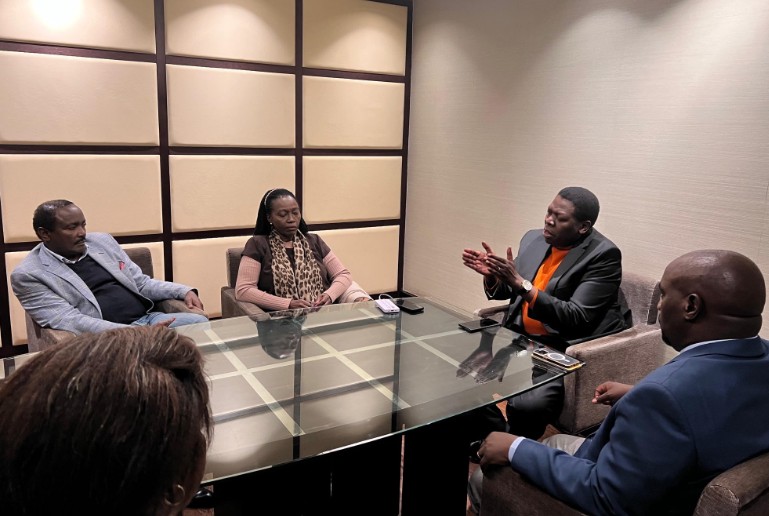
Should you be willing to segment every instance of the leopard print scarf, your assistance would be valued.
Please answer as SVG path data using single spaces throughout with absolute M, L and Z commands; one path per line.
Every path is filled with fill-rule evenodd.
M 291 265 L 288 255 L 277 232 L 273 230 L 269 236 L 269 243 L 272 255 L 273 278 L 275 294 L 280 297 L 294 299 L 303 299 L 313 303 L 323 292 L 323 283 L 319 267 L 314 257 L 308 241 L 302 233 L 297 231 L 294 238 L 293 246 L 295 261 L 295 270 Z

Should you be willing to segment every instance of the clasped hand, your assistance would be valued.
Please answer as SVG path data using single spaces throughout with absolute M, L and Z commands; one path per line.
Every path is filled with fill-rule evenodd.
M 496 255 L 486 242 L 481 242 L 485 252 L 469 249 L 464 249 L 462 257 L 464 265 L 473 270 L 487 277 L 495 278 L 511 286 L 515 286 L 519 284 L 522 278 L 518 273 L 515 265 L 512 248 L 508 247 L 506 253 L 506 258 Z
M 329 295 L 325 293 L 321 293 L 318 297 L 314 302 L 312 302 L 302 299 L 292 299 L 289 304 L 289 309 L 299 309 L 317 307 L 327 305 L 333 303 Z

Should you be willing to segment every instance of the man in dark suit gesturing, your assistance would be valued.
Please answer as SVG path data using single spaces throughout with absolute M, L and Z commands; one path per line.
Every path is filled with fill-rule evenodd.
M 465 248 L 462 258 L 466 266 L 483 275 L 486 294 L 489 299 L 511 299 L 504 323 L 518 332 L 534 336 L 563 351 L 570 340 L 591 338 L 621 331 L 630 325 L 618 301 L 618 293 L 622 276 L 621 253 L 618 247 L 594 228 L 599 212 L 599 201 L 593 193 L 582 187 L 568 187 L 561 190 L 548 207 L 543 229 L 528 231 L 521 240 L 517 257 L 513 258 L 512 248 L 508 248 L 505 256 L 496 255 L 486 241 L 482 243 L 485 252 Z M 563 382 L 556 380 L 508 401 L 507 412 L 510 432 L 536 439 L 544 432 L 546 425 L 558 418 L 563 402 Z M 478 413 L 486 416 L 485 430 L 504 429 L 504 421 L 494 406 Z M 488 432 L 479 429 L 483 435 Z
M 660 285 L 659 317 L 663 341 L 681 353 L 632 387 L 610 382 L 597 387 L 594 402 L 612 405 L 610 412 L 595 434 L 582 442 L 573 455 L 550 446 L 507 433 L 493 432 L 486 438 L 478 453 L 483 469 L 498 465 L 508 465 L 551 495 L 589 514 L 691 514 L 705 485 L 723 471 L 769 450 L 769 342 L 758 337 L 766 296 L 765 281 L 758 267 L 748 258 L 735 252 L 710 250 L 689 253 L 673 261 L 664 272 Z M 582 439 L 565 435 L 556 446 L 572 450 Z

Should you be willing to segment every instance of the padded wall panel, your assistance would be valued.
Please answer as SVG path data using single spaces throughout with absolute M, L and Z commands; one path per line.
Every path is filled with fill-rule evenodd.
M 281 187 L 294 191 L 294 158 L 281 156 L 178 156 L 170 156 L 170 171 L 173 231 L 188 231 L 253 227 L 255 223 L 258 205 L 263 194 L 272 188 Z
M 309 223 L 320 223 L 388 219 L 396 219 L 400 217 L 401 157 L 324 157 L 305 157 L 303 167 L 303 215 Z
M 303 121 L 304 125 L 304 146 L 309 148 L 326 147 L 353 148 L 381 148 L 398 149 L 402 147 L 404 106 L 404 84 L 316 77 L 304 77 L 303 89 L 304 101 Z
M 321 231 L 317 232 L 351 272 L 354 279 L 365 289 L 370 293 L 379 293 L 397 290 L 398 262 L 398 252 L 399 230 L 398 226 L 386 226 L 382 227 Z
M 34 209 L 42 202 L 54 199 L 67 199 L 78 205 L 85 214 L 89 231 L 109 232 L 115 235 L 126 235 L 162 232 L 159 156 L 143 155 L 130 156 L 118 155 L 16 155 L 0 155 L 0 193 L 2 204 L 4 236 L 6 242 L 37 241 L 31 222 Z
M 158 145 L 158 112 L 155 64 L 148 63 L 11 52 L 0 52 L 0 69 L 3 73 L 0 84 L 0 143 L 39 144 L 51 143 L 87 144 Z
M 290 65 L 294 65 L 295 13 L 295 2 L 284 0 L 232 0 L 225 2 L 214 0 L 165 0 L 167 53 L 171 54 Z
M 322 68 L 404 75 L 405 71 L 408 7 L 374 2 L 362 2 L 358 0 L 304 0 L 303 66 L 313 68 Z
M 151 254 L 153 267 L 153 278 L 160 280 L 165 280 L 164 263 L 164 259 L 163 244 L 160 242 L 151 242 L 149 243 L 121 244 L 121 247 L 125 249 L 140 247 L 145 247 L 149 248 Z
M 168 77 L 169 121 L 169 137 L 171 145 L 281 147 L 293 147 L 295 142 L 294 75 L 223 69 L 201 68 L 173 65 L 169 65 L 167 69 Z
M 6 260 L 8 292 L 10 303 L 10 307 L 12 334 L 12 341 L 14 345 L 27 344 L 26 326 L 24 310 L 12 290 L 10 280 L 11 271 L 27 256 L 28 252 L 24 251 L 22 252 L 16 252 L 6 253 Z M 128 248 L 135 247 L 149 247 L 152 256 L 154 275 L 156 279 L 164 279 L 164 269 L 163 248 L 162 243 L 156 242 L 147 243 L 126 244 L 121 247 Z
M 0 4 L 0 38 L 18 41 L 50 43 L 63 45 L 137 51 L 155 53 L 154 16 L 154 0 L 2 0 Z
M 10 277 L 12 271 L 27 255 L 29 251 L 11 252 L 5 254 L 6 273 L 8 290 L 10 313 L 12 341 L 13 345 L 27 344 L 25 317 L 24 310 L 16 297 L 13 293 L 11 286 Z
M 244 246 L 249 236 L 233 237 L 180 241 L 173 242 L 173 252 L 174 260 L 173 269 L 175 281 L 197 288 L 206 311 L 210 317 L 221 317 L 221 302 L 220 293 L 221 287 L 227 285 L 225 257 L 227 248 Z

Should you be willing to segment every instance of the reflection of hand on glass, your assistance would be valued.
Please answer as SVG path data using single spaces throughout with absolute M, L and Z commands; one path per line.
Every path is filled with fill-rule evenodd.
M 476 378 L 476 383 L 484 383 L 492 380 L 496 378 L 501 382 L 504 378 L 504 374 L 511 358 L 512 354 L 517 353 L 518 349 L 511 345 L 510 345 L 498 350 L 487 367 L 480 371 Z
M 458 377 L 464 377 L 476 371 L 479 372 L 487 367 L 492 358 L 492 346 L 494 334 L 483 330 L 480 334 L 480 339 L 479 346 L 464 360 L 460 363 L 456 375 Z

